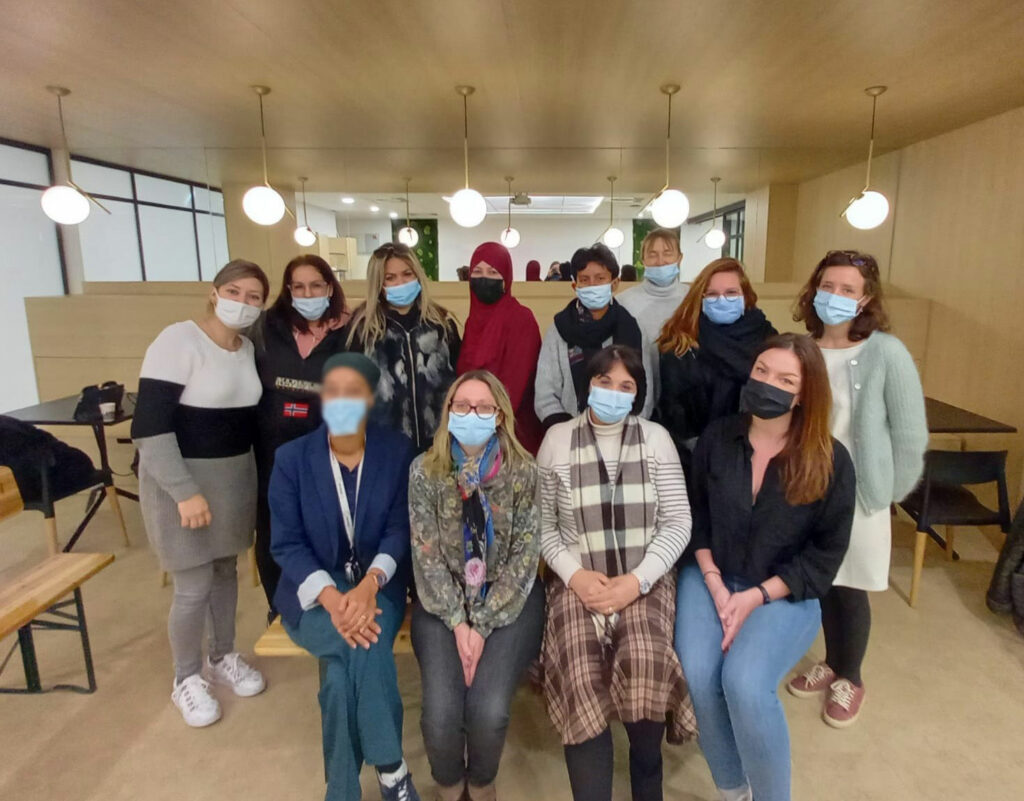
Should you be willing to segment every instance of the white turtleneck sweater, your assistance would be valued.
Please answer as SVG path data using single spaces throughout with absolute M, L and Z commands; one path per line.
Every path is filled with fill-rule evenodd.
M 659 370 L 660 356 L 656 343 L 664 324 L 675 311 L 688 292 L 690 285 L 686 283 L 676 282 L 664 287 L 657 286 L 648 280 L 643 280 L 641 283 L 616 295 L 616 299 L 637 321 L 641 330 L 645 344 L 648 348 L 651 374 L 648 378 L 648 392 L 656 406 L 660 393 L 660 379 Z

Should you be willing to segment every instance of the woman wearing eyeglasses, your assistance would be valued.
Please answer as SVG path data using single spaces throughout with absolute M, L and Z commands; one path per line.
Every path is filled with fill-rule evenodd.
M 346 349 L 366 353 L 381 369 L 381 379 L 373 412 L 373 421 L 391 427 L 409 436 L 418 453 L 429 447 L 441 417 L 444 396 L 455 377 L 461 342 L 454 316 L 429 298 L 429 281 L 415 253 L 405 245 L 388 243 L 375 250 L 367 267 L 367 299 L 355 311 L 345 330 Z
M 423 691 L 422 733 L 440 801 L 460 801 L 468 791 L 470 801 L 491 801 L 508 724 L 510 703 L 522 674 L 539 652 L 544 613 L 543 588 L 536 580 L 540 548 L 540 514 L 536 504 L 537 468 L 532 458 L 517 440 L 510 398 L 500 382 L 489 371 L 473 370 L 459 377 L 448 392 L 443 418 L 430 450 L 413 461 L 409 487 L 413 564 L 419 599 L 413 609 L 412 642 L 420 666 Z
M 554 575 L 547 584 L 548 611 L 542 654 L 545 693 L 549 714 L 562 739 L 573 798 L 577 801 L 611 801 L 614 756 L 610 722 L 622 721 L 630 743 L 630 773 L 633 801 L 659 801 L 662 797 L 662 739 L 678 743 L 694 735 L 695 723 L 685 680 L 673 644 L 676 603 L 675 564 L 690 538 L 690 515 L 682 469 L 670 436 L 660 425 L 638 417 L 647 390 L 641 352 L 615 344 L 599 351 L 587 364 L 587 405 L 579 416 L 550 428 L 538 455 L 541 478 L 542 555 Z
M 822 600 L 822 623 L 826 647 L 825 660 L 789 682 L 788 689 L 797 697 L 814 698 L 826 694 L 823 716 L 826 723 L 840 729 L 855 723 L 866 695 L 860 669 L 867 649 L 871 619 L 868 592 L 887 590 L 891 548 L 890 505 L 903 499 L 915 487 L 921 475 L 928 436 L 922 387 L 914 360 L 900 340 L 889 334 L 877 261 L 872 256 L 854 251 L 831 251 L 819 262 L 796 302 L 794 319 L 803 321 L 820 348 L 828 369 L 833 399 L 831 434 L 848 448 L 856 467 L 857 501 L 849 547 L 830 591 Z
M 258 411 L 258 430 L 256 457 L 259 484 L 255 547 L 256 562 L 262 586 L 274 617 L 273 600 L 281 570 L 270 554 L 270 517 L 267 495 L 276 450 L 279 446 L 315 429 L 320 425 L 320 377 L 326 358 L 344 348 L 342 328 L 350 316 L 342 289 L 329 264 L 316 254 L 303 254 L 292 259 L 285 268 L 280 292 L 255 333 L 256 363 L 263 389 Z
M 732 258 L 720 258 L 709 263 L 696 278 L 685 298 L 663 327 L 659 338 L 661 391 L 656 418 L 671 434 L 684 465 L 688 467 L 694 444 L 712 420 L 738 412 L 740 392 L 749 375 L 754 353 L 765 340 L 778 333 L 756 305 L 757 297 L 740 263 Z

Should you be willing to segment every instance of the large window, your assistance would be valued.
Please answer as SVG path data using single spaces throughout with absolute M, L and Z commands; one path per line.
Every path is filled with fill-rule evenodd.
M 52 183 L 50 157 L 47 150 L 0 139 L 0 286 L 0 396 L 0 413 L 35 403 L 38 399 L 24 303 L 26 297 L 65 294 L 66 286 L 57 225 L 46 217 L 40 206 L 40 195 Z
M 79 227 L 85 281 L 182 281 L 211 280 L 228 258 L 223 195 L 218 188 L 75 156 L 71 165 L 76 183 L 96 197 L 111 211 L 110 215 L 95 209 Z
M 745 202 L 741 202 L 737 207 L 727 208 L 722 215 L 723 230 L 727 237 L 722 256 L 733 258 L 742 262 L 744 249 L 745 219 Z

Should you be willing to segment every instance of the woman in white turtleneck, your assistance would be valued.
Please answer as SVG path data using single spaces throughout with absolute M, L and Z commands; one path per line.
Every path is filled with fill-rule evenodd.
M 644 267 L 643 282 L 617 295 L 616 299 L 637 321 L 641 329 L 645 347 L 649 349 L 650 376 L 648 382 L 648 391 L 655 409 L 660 396 L 659 353 L 657 344 L 662 328 L 679 306 L 687 295 L 690 285 L 679 281 L 681 262 L 683 257 L 678 230 L 661 228 L 652 229 L 644 238 L 641 247 L 641 256 Z

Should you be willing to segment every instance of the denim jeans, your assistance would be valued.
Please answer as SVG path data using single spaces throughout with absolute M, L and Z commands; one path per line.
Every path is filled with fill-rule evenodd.
M 452 787 L 468 780 L 473 787 L 483 787 L 494 783 L 505 741 L 511 701 L 523 673 L 539 652 L 544 622 L 544 588 L 539 579 L 534 585 L 521 612 L 513 623 L 495 630 L 487 637 L 472 685 L 467 688 L 453 633 L 440 619 L 430 614 L 417 602 L 413 610 L 411 635 L 413 647 L 420 666 L 423 697 L 421 724 L 424 743 L 434 780 L 441 786 Z
M 755 608 L 741 628 L 727 653 L 721 651 L 723 632 L 716 608 L 698 566 L 690 562 L 681 569 L 678 585 L 675 646 L 690 688 L 699 729 L 699 741 L 717 787 L 722 790 L 735 790 L 749 784 L 757 801 L 790 801 L 791 758 L 788 725 L 777 692 L 779 684 L 813 643 L 821 621 L 820 605 L 816 599 L 797 602 L 780 600 Z M 725 578 L 731 591 L 744 590 L 748 585 Z
M 357 801 L 361 797 L 359 774 L 363 761 L 371 765 L 391 765 L 403 759 L 401 742 L 403 711 L 393 653 L 393 643 L 404 617 L 404 608 L 382 593 L 377 595 L 377 603 L 382 612 L 377 621 L 382 630 L 378 641 L 368 649 L 350 647 L 334 627 L 328 612 L 318 605 L 303 613 L 297 628 L 284 624 L 293 640 L 321 660 L 322 676 L 319 700 L 321 709 L 323 750 L 327 780 L 326 801 Z M 340 591 L 345 592 L 351 588 L 335 573 L 334 578 Z

